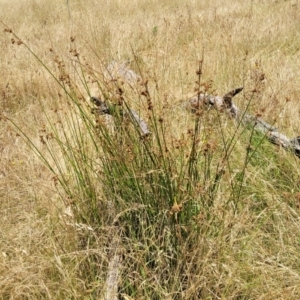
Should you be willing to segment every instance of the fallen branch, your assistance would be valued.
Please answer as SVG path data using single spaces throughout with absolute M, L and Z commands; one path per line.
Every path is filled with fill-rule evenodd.
M 105 292 L 103 300 L 118 300 L 119 298 L 119 290 L 118 292 L 120 277 L 120 272 L 122 265 L 122 257 L 120 249 L 121 239 L 118 233 L 114 229 L 111 245 L 110 253 L 112 256 L 109 262 L 108 267 L 105 288 Z
M 255 130 L 263 134 L 267 137 L 269 141 L 276 145 L 281 146 L 286 150 L 291 151 L 300 157 L 300 135 L 295 138 L 291 139 L 285 135 L 279 132 L 277 128 L 257 117 L 244 113 L 232 102 L 232 98 L 243 90 L 243 88 L 239 88 L 229 92 L 222 97 L 218 96 L 213 96 L 201 94 L 196 96 L 189 99 L 189 104 L 192 112 L 195 112 L 200 109 L 203 105 L 207 106 L 210 105 L 215 107 L 221 110 L 225 110 L 230 117 L 242 123 L 247 126 L 253 126 Z
M 223 96 L 213 96 L 205 94 L 199 94 L 189 99 L 187 104 L 190 111 L 195 112 L 203 106 L 212 106 L 222 111 L 225 111 L 230 117 L 247 126 L 253 126 L 255 130 L 265 135 L 271 143 L 282 147 L 286 150 L 291 151 L 300 157 L 300 136 L 291 139 L 285 135 L 279 132 L 277 128 L 259 118 L 243 112 L 232 102 L 232 98 L 243 90 L 243 87 L 232 90 Z M 137 82 L 141 77 L 127 67 L 127 63 L 120 64 L 114 61 L 113 61 L 107 66 L 107 71 L 110 78 L 111 79 L 123 78 L 127 83 Z M 129 116 L 132 121 L 139 126 L 142 136 L 147 136 L 151 134 L 147 124 L 139 115 L 137 112 L 129 108 L 124 111 L 124 115 Z M 91 111 L 95 114 L 101 115 L 105 114 L 114 115 L 115 107 L 111 108 L 103 101 L 96 97 L 91 97 L 92 102 L 98 107 Z
M 147 136 L 151 134 L 150 129 L 149 131 L 148 126 L 144 120 L 140 117 L 136 111 L 132 109 L 127 109 L 129 110 L 122 110 L 122 113 L 130 118 L 134 124 L 137 124 L 140 130 L 143 137 Z M 93 109 L 92 108 L 92 113 L 97 115 L 101 115 L 108 114 L 113 116 L 116 109 L 116 107 L 109 107 L 106 102 L 103 101 L 96 97 L 91 97 L 91 101 L 98 107 Z

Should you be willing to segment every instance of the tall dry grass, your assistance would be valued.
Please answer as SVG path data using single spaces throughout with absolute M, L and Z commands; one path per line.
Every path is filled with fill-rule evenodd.
M 163 119 L 166 144 L 170 149 L 168 158 L 172 168 L 175 183 L 180 174 L 175 172 L 188 153 L 195 119 L 182 109 L 182 102 L 195 90 L 196 72 L 199 60 L 204 59 L 201 81 L 210 86 L 210 91 L 221 94 L 238 86 L 245 86 L 245 94 L 235 99 L 239 107 L 246 108 L 251 98 L 249 110 L 274 124 L 291 137 L 297 136 L 299 129 L 299 39 L 300 5 L 297 1 L 166 1 L 51 1 L 37 0 L 8 1 L 0 0 L 0 19 L 3 23 L 0 38 L 2 52 L 0 86 L 1 93 L 0 136 L 0 209 L 1 213 L 0 258 L 0 299 L 96 299 L 104 296 L 107 265 L 111 259 L 110 246 L 112 234 L 123 236 L 111 223 L 119 212 L 106 205 L 107 195 L 99 179 L 103 171 L 91 137 L 83 133 L 89 120 L 87 96 L 90 92 L 105 87 L 102 74 L 110 61 L 130 61 L 132 69 L 148 79 L 156 115 Z M 138 233 L 135 240 L 127 231 L 120 247 L 123 259 L 120 283 L 120 299 L 299 299 L 299 161 L 291 154 L 275 148 L 257 136 L 236 132 L 236 124 L 214 112 L 203 115 L 201 122 L 201 150 L 211 153 L 199 163 L 200 186 L 194 186 L 193 195 L 204 208 L 193 219 L 196 230 L 180 244 L 178 255 L 179 260 L 174 263 L 174 249 L 157 248 L 159 239 L 147 222 L 139 225 L 149 236 Z M 223 151 L 231 137 L 236 141 L 226 170 L 214 195 L 214 203 L 209 207 L 204 182 L 217 170 Z M 65 139 L 79 143 L 85 149 L 78 165 L 61 151 L 61 146 L 52 141 Z M 84 174 L 74 172 L 90 165 L 91 158 L 92 172 L 90 186 L 94 188 L 91 194 L 82 188 Z M 116 198 L 124 215 L 129 211 L 142 210 L 138 222 L 148 220 L 142 208 L 129 206 L 123 198 Z M 130 89 L 126 94 L 126 101 L 135 107 L 140 104 Z M 251 137 L 252 147 L 259 147 L 248 161 L 246 145 Z M 37 147 L 41 157 L 31 148 L 17 128 Z M 167 245 L 172 237 L 163 223 L 165 230 L 163 236 Z M 161 208 L 167 215 L 174 212 L 171 205 Z M 150 122 L 146 105 L 139 109 Z M 74 113 L 78 107 L 84 110 L 86 118 Z M 92 206 L 86 205 L 86 200 L 101 199 Z M 68 80 L 72 85 L 69 96 L 56 79 L 69 91 Z M 184 201 L 184 191 L 180 192 L 178 202 Z M 81 207 L 73 210 L 77 200 Z M 81 105 L 77 106 L 72 100 L 77 99 Z M 31 53 L 20 40 L 30 48 Z M 64 174 L 63 178 L 54 174 Z M 128 220 L 136 216 L 132 213 Z

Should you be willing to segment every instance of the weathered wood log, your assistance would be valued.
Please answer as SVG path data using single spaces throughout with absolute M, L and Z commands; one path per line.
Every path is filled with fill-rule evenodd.
M 239 122 L 241 122 L 245 125 L 249 126 L 253 126 L 255 130 L 265 135 L 269 141 L 276 145 L 280 146 L 289 151 L 293 152 L 300 157 L 300 135 L 292 139 L 279 132 L 277 128 L 263 120 L 262 119 L 243 112 L 233 103 L 232 98 L 243 90 L 243 88 L 237 88 L 222 96 L 224 97 L 201 94 L 194 96 L 188 100 L 188 106 L 191 112 L 195 113 L 199 109 L 204 106 L 212 106 L 220 110 L 224 110 L 229 116 Z M 147 136 L 151 134 L 147 124 L 139 115 L 136 111 L 129 109 L 124 112 L 125 115 L 130 117 L 133 122 L 139 126 L 142 136 Z M 109 107 L 107 103 L 96 97 L 91 97 L 91 101 L 97 106 L 97 108 L 92 109 L 92 113 L 99 115 L 107 114 L 112 115 L 114 114 L 115 108 Z
M 110 260 L 109 260 L 106 280 L 105 287 L 105 291 L 103 300 L 118 300 L 119 298 L 119 290 L 118 292 L 120 278 L 120 274 L 122 265 L 122 263 L 121 244 L 121 239 L 116 230 L 114 230 L 111 244 L 111 248 L 110 251 L 112 256 Z
M 134 124 L 136 124 L 139 128 L 143 137 L 150 135 L 151 133 L 146 123 L 139 115 L 135 110 L 131 109 L 122 109 L 121 112 L 126 116 L 130 118 Z M 110 107 L 107 103 L 96 97 L 91 97 L 91 101 L 98 107 L 91 110 L 93 114 L 101 115 L 108 114 L 113 116 L 116 109 L 116 106 Z
M 230 117 L 247 126 L 253 126 L 256 131 L 260 132 L 266 136 L 271 143 L 281 146 L 285 149 L 293 152 L 300 157 L 300 136 L 291 139 L 285 135 L 279 132 L 277 128 L 257 117 L 251 115 L 242 111 L 233 103 L 232 98 L 243 90 L 243 86 L 229 92 L 223 96 L 214 96 L 206 94 L 199 94 L 189 99 L 187 105 L 190 111 L 194 113 L 203 106 L 212 106 L 222 111 L 225 111 Z M 107 67 L 108 76 L 112 79 L 123 78 L 128 83 L 137 82 L 141 77 L 127 67 L 127 63 L 122 64 L 112 61 Z M 137 124 L 140 129 L 142 136 L 146 136 L 151 134 L 147 124 L 139 115 L 137 112 L 129 108 L 130 109 L 124 110 L 124 115 L 129 116 L 132 121 Z M 96 97 L 91 97 L 92 102 L 98 107 L 91 111 L 95 114 L 101 115 L 105 114 L 114 115 L 115 107 L 110 108 L 107 103 Z
M 203 105 L 207 106 L 209 105 L 214 106 L 218 109 L 222 109 L 226 111 L 230 117 L 245 125 L 249 126 L 253 126 L 255 130 L 263 134 L 267 137 L 269 141 L 276 145 L 281 146 L 285 149 L 294 152 L 300 158 L 300 136 L 295 138 L 291 139 L 285 135 L 279 132 L 277 128 L 259 118 L 243 112 L 232 102 L 232 98 L 243 90 L 242 87 L 231 91 L 222 97 L 218 96 L 213 96 L 201 94 L 193 97 L 189 99 L 189 102 L 192 112 L 194 112 L 201 108 Z

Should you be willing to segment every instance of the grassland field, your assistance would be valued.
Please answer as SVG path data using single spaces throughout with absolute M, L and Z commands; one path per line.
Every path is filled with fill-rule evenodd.
M 199 90 L 220 95 L 241 86 L 245 89 L 233 99 L 238 107 L 273 124 L 291 138 L 300 135 L 300 2 L 296 0 L 243 1 L 225 0 L 110 0 L 18 0 L 0 0 L 0 299 L 125 299 L 240 299 L 300 299 L 300 160 L 294 154 L 269 143 L 264 137 L 213 110 L 204 110 L 195 117 L 184 109 L 185 100 Z M 96 126 L 88 98 L 92 94 L 114 101 L 121 99 L 141 113 L 154 133 L 142 144 L 134 130 L 122 136 L 122 142 L 114 140 L 102 121 Z M 146 89 L 147 93 L 129 87 L 120 80 L 112 83 L 103 78 L 110 61 L 123 62 L 143 78 L 139 88 Z M 121 262 L 118 266 L 117 295 L 109 296 L 107 281 L 111 261 L 114 256 L 112 247 L 117 247 Z

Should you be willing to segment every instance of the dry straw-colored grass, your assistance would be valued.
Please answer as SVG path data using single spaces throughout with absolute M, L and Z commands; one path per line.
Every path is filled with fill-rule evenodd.
M 270 123 L 274 122 L 283 132 L 292 137 L 300 134 L 299 107 L 298 96 L 300 92 L 300 4 L 298 0 L 276 1 L 190 0 L 186 1 L 174 0 L 109 1 L 99 0 L 76 1 L 16 0 L 0 0 L 0 19 L 3 23 L 0 35 L 1 54 L 0 83 L 0 280 L 0 299 L 94 299 L 104 297 L 105 272 L 93 278 L 93 270 L 86 271 L 91 259 L 96 259 L 99 270 L 108 263 L 106 249 L 112 230 L 108 228 L 95 229 L 75 220 L 69 206 L 71 201 L 57 183 L 57 179 L 30 148 L 9 120 L 13 121 L 47 157 L 45 142 L 50 124 L 60 127 L 66 119 L 70 120 L 70 105 L 52 76 L 18 39 L 26 44 L 57 78 L 64 72 L 77 84 L 76 90 L 84 100 L 88 93 L 85 84 L 91 90 L 96 89 L 95 78 L 101 78 L 106 64 L 113 60 L 123 62 L 129 59 L 132 69 L 149 79 L 150 92 L 155 94 L 155 106 L 170 132 L 169 143 L 188 143 L 187 130 L 193 127 L 191 117 L 182 108 L 182 101 L 194 91 L 198 61 L 204 58 L 202 81 L 208 83 L 211 79 L 213 92 L 221 94 L 239 86 L 244 86 L 245 94 L 235 99 L 239 107 L 244 108 L 254 88 L 258 90 L 249 108 L 250 112 L 259 114 Z M 247 189 L 240 197 L 236 207 L 227 206 L 224 211 L 224 200 L 230 193 L 230 188 L 221 185 L 214 207 L 210 210 L 217 222 L 199 214 L 203 232 L 209 232 L 209 236 L 199 236 L 193 249 L 187 244 L 186 269 L 177 269 L 173 277 L 157 282 L 158 273 L 146 273 L 138 288 L 134 283 L 137 277 L 134 265 L 145 260 L 143 245 L 138 245 L 135 252 L 126 252 L 125 258 L 129 261 L 123 280 L 137 289 L 131 298 L 123 294 L 124 299 L 300 299 L 300 260 L 299 253 L 300 233 L 299 160 L 292 155 L 265 143 L 260 159 L 248 167 L 244 180 Z M 231 164 L 232 171 L 225 175 L 225 182 L 230 183 L 238 173 L 245 155 L 245 146 L 242 138 L 237 143 Z M 214 117 L 206 116 L 206 138 L 217 148 L 223 136 L 214 132 Z M 225 135 L 230 136 L 235 131 L 235 124 L 223 117 Z M 182 273 L 186 274 L 185 290 L 181 290 L 175 284 Z M 86 84 L 80 80 L 78 56 L 86 77 Z

